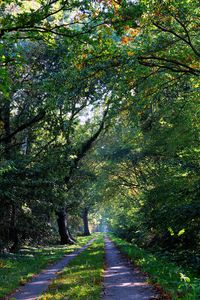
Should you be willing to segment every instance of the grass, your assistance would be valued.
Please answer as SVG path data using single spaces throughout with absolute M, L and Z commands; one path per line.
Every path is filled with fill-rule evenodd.
M 62 256 L 71 252 L 85 244 L 92 237 L 79 237 L 76 245 L 65 246 L 43 247 L 25 247 L 17 254 L 8 254 L 0 255 L 0 298 L 1 298 L 9 294 L 13 291 L 20 285 L 24 284 L 32 277 L 43 269 L 48 265 L 59 260 Z
M 123 240 L 114 236 L 115 235 L 110 235 L 110 237 L 114 243 L 118 246 L 122 253 L 126 254 L 130 259 L 134 265 L 139 266 L 141 270 L 149 275 L 149 279 L 152 284 L 153 282 L 155 286 L 159 288 L 161 287 L 167 299 L 197 300 L 200 299 L 200 278 L 195 277 L 195 275 L 186 271 L 182 268 L 171 262 L 165 258 L 160 258 L 159 255 L 153 254 L 149 252 Z
M 91 246 L 84 251 L 71 261 L 69 264 L 59 275 L 52 283 L 47 291 L 44 295 L 40 297 L 40 300 L 57 300 L 68 299 L 73 300 L 77 299 L 86 300 L 99 300 L 102 289 L 101 283 L 102 283 L 104 264 L 104 245 L 103 236 L 101 233 L 96 240 L 91 244 Z

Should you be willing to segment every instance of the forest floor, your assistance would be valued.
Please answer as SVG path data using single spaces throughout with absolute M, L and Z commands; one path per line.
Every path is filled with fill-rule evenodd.
M 40 298 L 40 300 L 100 300 L 102 291 L 102 283 L 104 271 L 105 263 L 105 256 L 104 237 L 102 234 L 98 234 L 98 235 L 91 245 L 84 251 L 77 256 L 60 272 L 55 280 L 51 284 L 48 289 Z
M 66 245 L 36 246 L 23 246 L 18 253 L 0 253 L 0 299 L 5 299 L 6 295 L 9 295 L 19 287 L 24 285 L 32 278 L 43 270 L 50 265 L 59 261 L 64 256 L 71 253 L 85 245 L 94 235 L 89 237 L 77 237 L 77 243 L 73 245 L 68 245 L 66 248 Z
M 107 236 L 105 240 L 106 260 L 106 266 L 104 284 L 104 293 L 103 300 L 119 300 L 123 299 L 130 300 L 134 299 L 135 300 L 142 300 L 157 299 L 155 294 L 156 294 L 151 285 L 147 284 L 147 277 L 141 274 L 141 273 L 138 269 L 134 269 L 130 262 L 125 258 Z
M 114 244 L 116 245 L 118 250 L 126 257 L 128 258 L 132 265 L 136 268 L 140 269 L 143 273 L 148 274 L 148 282 L 153 285 L 153 286 L 160 295 L 160 299 L 167 299 L 198 300 L 200 299 L 200 278 L 196 271 L 195 267 L 195 272 L 191 272 L 191 267 L 179 265 L 177 261 L 170 259 L 169 255 L 166 256 L 163 249 L 162 256 L 160 252 L 151 252 L 150 250 L 141 248 L 134 244 L 126 241 L 111 234 L 109 236 Z
M 34 277 L 31 281 L 27 283 L 22 287 L 15 293 L 11 295 L 8 299 L 23 300 L 31 300 L 38 299 L 39 296 L 48 289 L 48 287 L 54 279 L 58 276 L 58 272 L 62 271 L 65 266 L 73 259 L 82 252 L 89 247 L 89 245 L 93 242 L 95 238 L 94 238 L 89 241 L 89 242 L 79 249 L 65 256 L 60 260 L 56 263 L 50 266 L 40 273 Z
M 7 299 L 25 300 L 46 299 L 44 300 L 57 299 L 78 299 L 97 300 L 101 299 L 106 300 L 126 300 L 137 299 L 143 300 L 156 299 L 156 293 L 152 286 L 147 283 L 147 277 L 142 274 L 138 269 L 134 269 L 130 262 L 124 257 L 107 236 L 105 239 L 105 245 L 103 235 L 99 236 L 90 240 L 86 245 L 70 254 L 67 255 L 55 264 L 49 267 L 39 274 L 32 280 L 19 289 L 19 290 Z
M 33 300 L 39 299 L 42 300 L 75 300 L 79 299 L 84 300 L 127 300 L 174 299 L 195 300 L 199 299 L 199 279 L 191 277 L 190 278 L 183 274 L 181 269 L 175 264 L 171 263 L 152 254 L 112 235 L 106 236 L 105 239 L 103 234 L 98 234 L 91 237 L 84 238 L 80 238 L 79 247 L 74 248 L 66 247 L 66 255 L 58 260 L 45 269 L 39 265 L 37 274 L 27 283 L 22 286 L 14 293 L 6 297 L 0 299 Z M 9 274 L 9 268 L 5 268 L 8 273 L 5 281 L 5 286 L 12 278 L 13 272 Z M 36 264 L 45 259 L 38 258 L 36 254 Z M 13 260 L 24 265 L 24 258 L 22 258 L 22 263 L 19 259 Z M 85 240 L 84 246 L 80 248 L 80 244 Z M 0 291 L 3 286 L 0 281 Z M 26 274 L 28 269 L 26 265 Z M 0 268 L 0 274 L 3 274 Z

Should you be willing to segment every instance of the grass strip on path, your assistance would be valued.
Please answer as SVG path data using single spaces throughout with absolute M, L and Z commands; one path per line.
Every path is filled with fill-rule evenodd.
M 0 298 L 4 297 L 14 291 L 20 285 L 24 284 L 36 274 L 37 274 L 50 264 L 54 263 L 60 259 L 65 255 L 70 253 L 79 248 L 88 242 L 93 236 L 88 237 L 79 237 L 77 240 L 77 244 L 73 245 L 69 245 L 48 247 L 26 247 L 22 248 L 18 254 L 4 254 L 0 255 Z
M 77 299 L 86 300 L 99 300 L 102 289 L 102 284 L 104 264 L 104 243 L 103 236 L 101 233 L 94 242 L 84 251 L 76 257 L 69 263 L 52 283 L 49 287 L 46 293 L 40 297 L 40 300 L 48 300 L 52 299 L 55 300 L 68 299 L 73 300 Z
M 174 263 L 169 262 L 166 258 L 161 258 L 155 254 L 153 254 L 146 250 L 140 248 L 134 245 L 114 236 L 110 234 L 109 236 L 111 239 L 120 250 L 123 253 L 128 256 L 135 266 L 138 266 L 141 270 L 149 275 L 150 282 L 154 284 L 157 288 L 161 287 L 163 290 L 166 297 L 165 299 L 173 299 L 192 300 L 196 300 L 200 299 L 200 278 L 196 278 L 193 274 L 190 274 Z

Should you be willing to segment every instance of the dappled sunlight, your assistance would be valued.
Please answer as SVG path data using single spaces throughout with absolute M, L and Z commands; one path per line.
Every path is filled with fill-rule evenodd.
M 121 266 L 114 266 L 110 268 L 111 270 L 114 269 L 114 270 L 117 269 L 123 269 L 123 265 Z
M 103 255 L 103 248 L 102 237 L 100 237 L 86 250 L 77 256 L 59 275 L 49 287 L 47 292 L 41 298 L 41 300 L 46 299 L 57 299 L 59 300 L 66 296 L 72 299 L 90 299 L 92 300 L 99 299 L 99 295 L 101 291 L 101 287 L 103 263 L 104 258 Z
M 74 250 L 76 250 L 80 247 L 78 243 L 77 245 L 66 246 L 57 246 L 45 247 L 44 249 L 40 247 L 26 247 L 22 248 L 22 253 L 18 254 L 9 254 L 11 255 L 3 254 L 1 255 L 3 259 L 1 260 L 2 266 L 0 269 L 0 286 L 4 285 L 1 291 L 0 289 L 0 295 L 5 295 L 16 289 L 19 285 L 23 285 L 29 280 L 36 274 L 38 273 L 48 265 L 54 263 Z M 49 268 L 49 271 L 46 271 L 45 276 L 52 276 L 59 271 L 59 263 Z M 42 287 L 46 279 L 32 282 L 32 286 L 40 286 Z M 79 238 L 80 244 L 91 239 L 90 237 L 86 238 Z M 74 253 L 67 258 L 72 259 L 74 258 Z M 32 254 L 30 257 L 30 252 Z
M 43 292 L 43 299 L 62 300 L 99 300 L 100 296 L 108 300 L 129 300 L 131 295 L 140 300 L 155 297 L 150 282 L 164 299 L 174 299 L 193 300 L 200 299 L 200 211 L 199 190 L 200 150 L 199 146 L 200 128 L 200 79 L 200 2 L 194 0 L 14 0 L 0 0 L 0 300 L 15 292 L 26 293 L 27 300 L 35 294 L 35 299 Z M 100 293 L 103 288 L 102 281 L 104 275 L 106 295 Z M 116 250 L 109 238 L 118 246 Z
M 129 262 L 125 259 L 119 251 L 110 240 L 106 237 L 106 263 L 107 267 L 105 271 L 104 278 L 104 295 L 103 300 L 118 299 L 126 299 L 126 300 L 137 299 L 146 300 L 156 295 L 152 288 L 147 282 L 147 280 L 145 276 L 141 274 L 138 270 L 134 270 L 133 266 L 131 266 Z
M 118 286 L 123 286 L 121 287 L 128 286 L 147 286 L 147 283 L 145 282 L 126 282 L 119 285 L 115 285 Z
M 109 277 L 115 277 L 116 278 L 120 276 L 124 276 L 129 275 L 129 272 L 120 272 L 120 275 L 117 270 L 115 273 L 111 272 L 109 273 L 105 273 L 104 277 L 106 278 Z

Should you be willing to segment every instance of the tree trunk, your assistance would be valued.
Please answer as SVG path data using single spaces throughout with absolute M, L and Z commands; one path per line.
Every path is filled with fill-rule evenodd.
M 10 252 L 14 253 L 18 251 L 20 247 L 20 242 L 18 236 L 18 234 L 16 228 L 14 228 L 13 233 L 13 237 L 12 241 L 13 239 L 13 244 L 10 249 Z
M 10 101 L 7 101 L 6 105 L 5 106 L 3 116 L 5 137 L 4 146 L 4 151 L 5 159 L 10 160 L 11 158 L 11 139 L 10 135 L 11 131 L 10 124 Z M 12 204 L 11 207 L 10 223 L 9 228 L 9 240 L 13 243 L 10 249 L 10 252 L 17 252 L 19 249 L 20 242 L 19 239 L 18 232 L 16 224 L 16 209 L 15 204 Z
M 19 249 L 20 243 L 18 233 L 18 231 L 16 227 L 16 210 L 14 205 L 12 205 L 11 217 L 9 231 L 9 238 L 13 243 L 13 244 L 10 249 L 10 252 L 17 252 Z
M 59 232 L 60 238 L 60 242 L 62 245 L 67 244 L 74 244 L 75 242 L 75 241 L 72 237 L 69 231 L 66 215 L 66 213 L 64 209 L 58 212 L 57 213 L 57 217 L 58 215 L 57 221 Z
M 11 143 L 10 132 L 10 102 L 8 101 L 5 106 L 3 118 L 4 123 L 5 139 L 5 144 L 4 148 L 5 152 L 5 157 L 8 161 L 10 158 L 10 147 Z
M 82 216 L 84 227 L 84 231 L 83 235 L 85 236 L 89 236 L 90 234 L 88 223 L 88 208 L 84 208 L 84 210 Z

